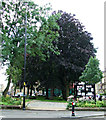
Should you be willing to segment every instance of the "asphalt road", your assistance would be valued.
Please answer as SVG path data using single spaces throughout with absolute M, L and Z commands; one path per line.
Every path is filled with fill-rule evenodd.
M 75 119 L 71 118 L 4 118 L 1 120 L 106 120 L 103 118 L 73 118 Z
M 71 111 L 41 111 L 23 110 L 25 111 L 21 110 L 0 110 L 0 116 L 1 116 L 0 118 L 2 118 L 2 120 L 50 120 L 48 119 L 55 120 L 105 120 L 103 114 L 104 116 L 104 112 L 102 111 L 76 111 L 75 113 L 75 117 L 73 116 L 72 115 Z

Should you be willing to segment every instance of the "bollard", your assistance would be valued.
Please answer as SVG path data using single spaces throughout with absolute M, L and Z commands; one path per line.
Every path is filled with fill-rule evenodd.
M 75 116 L 74 110 L 75 102 L 72 102 L 72 116 Z

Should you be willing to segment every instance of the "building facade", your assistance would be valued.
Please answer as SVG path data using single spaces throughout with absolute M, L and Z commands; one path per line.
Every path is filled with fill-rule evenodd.
M 103 76 L 102 80 L 98 83 L 96 85 L 96 94 L 106 94 L 106 67 L 104 72 L 103 70 Z
M 106 94 L 106 69 L 105 67 L 104 75 L 104 79 L 102 81 L 102 88 L 104 93 Z

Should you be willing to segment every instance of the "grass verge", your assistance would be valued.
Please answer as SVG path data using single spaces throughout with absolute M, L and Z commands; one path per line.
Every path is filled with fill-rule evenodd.
M 47 102 L 61 102 L 66 103 L 68 102 L 64 100 L 60 97 L 53 97 L 53 99 L 46 99 L 46 97 L 44 96 L 37 96 L 36 99 L 32 99 L 26 98 L 27 103 L 28 102 L 33 100 L 37 100 Z

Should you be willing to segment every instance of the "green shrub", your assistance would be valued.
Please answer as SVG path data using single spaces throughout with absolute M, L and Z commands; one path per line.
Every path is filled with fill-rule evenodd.
M 21 105 L 21 101 L 19 100 L 20 101 L 15 101 L 14 100 L 13 105 Z
M 96 104 L 97 108 L 98 106 L 102 107 L 106 107 L 106 101 L 105 103 L 102 99 L 102 101 L 97 101 Z
M 80 101 L 76 102 L 75 106 L 78 107 L 106 107 L 106 103 L 103 101 L 97 101 L 95 105 L 95 101 L 91 100 L 92 101 Z M 72 101 L 69 101 L 68 106 L 67 104 L 67 109 L 71 108 L 72 106 Z
M 29 96 L 29 99 L 36 99 L 36 96 Z
M 22 102 L 21 98 L 17 98 L 5 97 L 1 96 L 3 97 L 0 97 L 0 102 L 1 100 L 0 104 L 3 105 L 1 104 L 6 105 L 21 105 L 21 100 Z

